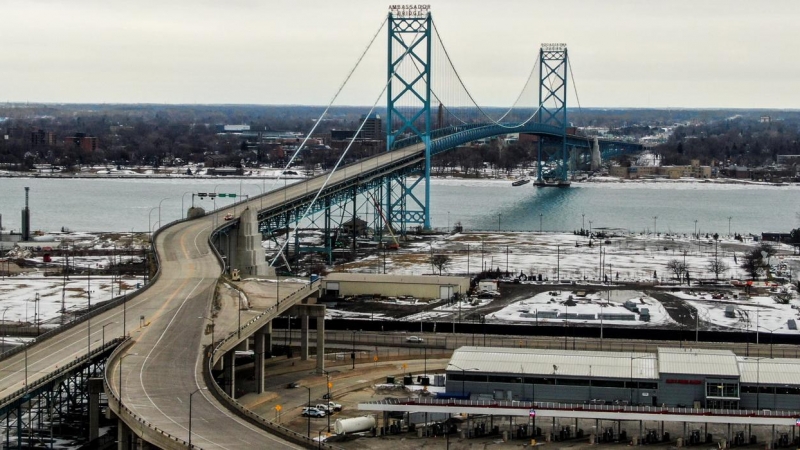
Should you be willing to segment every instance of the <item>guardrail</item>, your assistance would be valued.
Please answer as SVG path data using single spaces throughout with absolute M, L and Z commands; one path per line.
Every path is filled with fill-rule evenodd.
M 109 349 L 119 344 L 123 339 L 118 337 L 107 342 L 101 347 L 95 349 L 90 353 L 65 365 L 30 384 L 0 399 L 0 411 L 4 411 L 6 407 L 21 398 L 31 394 L 56 379 L 70 372 L 76 367 L 80 366 L 89 361 L 96 355 L 103 353 Z
M 161 271 L 160 256 L 154 251 L 156 258 L 156 263 L 158 268 L 156 274 L 141 288 L 131 293 L 116 297 L 94 308 L 89 309 L 86 314 L 74 318 L 71 321 L 50 330 L 38 336 L 33 340 L 29 342 L 0 354 L 0 361 L 4 360 L 23 351 L 25 347 L 30 347 L 38 343 L 57 335 L 78 325 L 90 319 L 116 307 L 140 295 L 151 287 L 160 277 Z M 156 230 L 153 235 L 151 245 L 154 246 L 156 238 L 164 229 L 178 223 L 191 220 L 187 218 L 185 219 L 180 219 L 170 222 Z
M 244 324 L 238 329 L 232 332 L 220 342 L 220 343 L 214 350 L 214 355 L 219 351 L 226 353 L 234 348 L 239 342 L 238 338 L 234 340 L 234 336 L 244 335 L 249 336 L 248 334 L 244 333 L 248 328 L 252 327 L 257 330 L 268 323 L 272 319 L 291 307 L 299 300 L 306 297 L 316 290 L 320 288 L 320 281 L 316 281 L 294 291 L 277 304 L 269 307 L 264 311 L 251 319 Z
M 444 406 L 471 407 L 532 409 L 569 411 L 588 411 L 651 414 L 672 414 L 706 416 L 764 417 L 789 418 L 795 418 L 800 417 L 800 411 L 794 411 L 778 410 L 774 411 L 729 409 L 687 408 L 648 406 L 600 405 L 573 403 L 514 401 L 477 400 L 443 399 L 429 398 L 408 398 L 378 401 L 373 403 L 380 404 Z
M 188 447 L 188 442 L 169 433 L 157 427 L 135 413 L 122 403 L 118 393 L 114 391 L 113 383 L 109 381 L 109 374 L 114 362 L 120 354 L 133 344 L 133 340 L 124 337 L 124 340 L 109 356 L 103 378 L 105 392 L 109 400 L 108 406 L 132 431 L 139 430 L 141 434 L 141 438 L 163 449 L 183 449 Z M 138 427 L 131 426 L 135 424 L 142 425 Z M 191 448 L 200 448 L 193 444 Z
M 274 305 L 249 321 L 240 328 L 232 332 L 216 345 L 212 342 L 209 352 L 204 352 L 203 374 L 205 383 L 217 400 L 240 417 L 264 430 L 275 434 L 297 444 L 312 448 L 335 450 L 342 450 L 341 448 L 315 440 L 282 426 L 251 411 L 224 392 L 212 377 L 212 366 L 218 351 L 228 348 L 232 349 L 235 345 L 232 341 L 238 336 L 240 331 L 253 326 L 257 323 L 262 324 L 275 317 L 288 307 L 284 305 L 293 305 L 292 299 L 301 296 L 306 296 L 313 291 L 314 287 L 319 288 L 320 280 L 310 284 L 295 291 L 279 304 Z M 209 237 L 209 244 L 217 259 L 221 262 L 221 256 L 212 242 L 214 232 Z

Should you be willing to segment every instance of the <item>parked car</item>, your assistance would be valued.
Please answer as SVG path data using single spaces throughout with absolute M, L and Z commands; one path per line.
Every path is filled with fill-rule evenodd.
M 312 407 L 304 407 L 302 411 L 301 415 L 305 417 L 324 417 L 326 416 L 326 412 L 316 408 Z
M 342 405 L 334 402 L 332 401 L 328 401 L 327 404 L 330 412 L 331 411 L 335 411 L 337 412 L 342 410 Z
M 410 337 L 406 338 L 406 342 L 413 343 L 423 343 L 424 341 L 424 339 L 420 337 L 416 336 L 408 336 Z
M 292 382 L 287 384 L 286 388 L 293 389 L 293 388 L 297 388 L 300 386 L 299 383 L 296 382 Z
M 321 404 L 316 404 L 314 407 L 319 410 L 323 412 L 327 415 L 329 415 L 333 413 L 333 411 L 328 404 L 323 403 Z

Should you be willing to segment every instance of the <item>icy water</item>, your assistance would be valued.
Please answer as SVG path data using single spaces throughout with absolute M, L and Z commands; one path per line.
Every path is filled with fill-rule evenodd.
M 690 233 L 694 231 L 727 234 L 729 221 L 732 232 L 787 231 L 798 226 L 797 213 L 800 209 L 800 186 L 771 186 L 704 183 L 575 183 L 570 189 L 536 188 L 530 184 L 513 188 L 510 181 L 439 179 L 432 181 L 432 226 L 442 228 L 460 222 L 469 230 L 539 231 L 540 225 L 543 231 L 567 231 L 581 228 L 618 228 L 636 231 L 652 231 L 655 223 L 656 231 Z M 221 192 L 255 195 L 276 185 L 274 180 L 166 179 L 78 179 L 0 178 L 0 211 L 5 229 L 19 230 L 20 212 L 24 205 L 24 186 L 30 187 L 32 230 L 56 231 L 63 227 L 83 231 L 145 231 L 158 223 L 158 206 L 161 201 L 161 222 L 166 223 L 181 217 L 181 197 L 185 209 L 192 203 L 192 192 Z M 212 201 L 196 201 L 207 209 L 212 209 Z M 231 201 L 217 200 L 218 207 Z

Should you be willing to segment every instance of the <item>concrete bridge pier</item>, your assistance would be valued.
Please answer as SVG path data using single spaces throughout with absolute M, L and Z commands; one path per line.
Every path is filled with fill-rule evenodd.
M 270 321 L 254 334 L 255 377 L 256 383 L 256 393 L 260 394 L 264 392 L 265 371 L 264 368 L 265 360 L 272 351 L 272 321 Z
M 118 445 L 118 450 L 132 450 L 132 445 L 133 435 L 131 431 L 122 419 L 118 419 L 118 435 L 117 439 Z
M 235 351 L 229 351 L 223 355 L 222 359 L 223 363 L 223 391 L 232 398 L 235 398 Z
M 88 383 L 89 405 L 89 441 L 99 438 L 100 403 L 100 393 L 104 391 L 103 380 L 102 378 L 91 378 L 86 382 Z
M 309 318 L 312 317 L 316 318 L 317 340 L 317 361 L 316 368 L 317 372 L 321 374 L 324 370 L 324 356 L 325 352 L 324 339 L 324 329 L 325 309 L 325 305 L 309 304 L 294 305 L 290 310 L 289 314 L 293 316 L 299 316 L 301 323 L 301 360 L 309 360 L 308 340 L 309 330 Z
M 309 324 L 309 319 L 307 315 L 300 315 L 301 328 L 300 347 L 301 347 L 300 358 L 303 362 L 304 361 L 308 360 L 309 356 L 308 340 L 309 330 L 308 328 Z

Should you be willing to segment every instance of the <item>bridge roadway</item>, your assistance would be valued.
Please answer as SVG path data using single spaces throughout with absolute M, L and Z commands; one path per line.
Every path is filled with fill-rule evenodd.
M 194 220 L 168 224 L 155 234 L 155 248 L 160 261 L 160 273 L 146 290 L 119 306 L 29 347 L 28 351 L 15 354 L 0 363 L 0 397 L 20 389 L 102 344 L 101 340 L 123 335 L 123 316 L 126 331 L 133 339 L 133 344 L 107 365 L 117 369 L 122 360 L 122 404 L 144 422 L 133 420 L 133 433 L 153 441 L 145 422 L 178 439 L 188 440 L 189 395 L 197 389 L 206 387 L 202 377 L 202 345 L 210 344 L 210 336 L 204 334 L 205 316 L 209 316 L 215 287 L 221 272 L 220 264 L 210 247 L 209 238 L 221 214 L 238 214 L 247 206 L 257 209 L 275 208 L 281 204 L 307 198 L 323 186 L 327 173 L 253 198 Z M 193 396 L 192 443 L 206 449 L 299 448 L 250 424 L 231 413 L 204 389 Z M 340 169 L 331 178 L 328 189 L 346 185 L 376 171 L 391 171 L 401 166 L 418 164 L 424 159 L 420 144 L 378 155 Z M 111 373 L 113 394 L 119 396 L 119 371 Z M 227 334 L 218 329 L 215 336 L 217 340 Z

